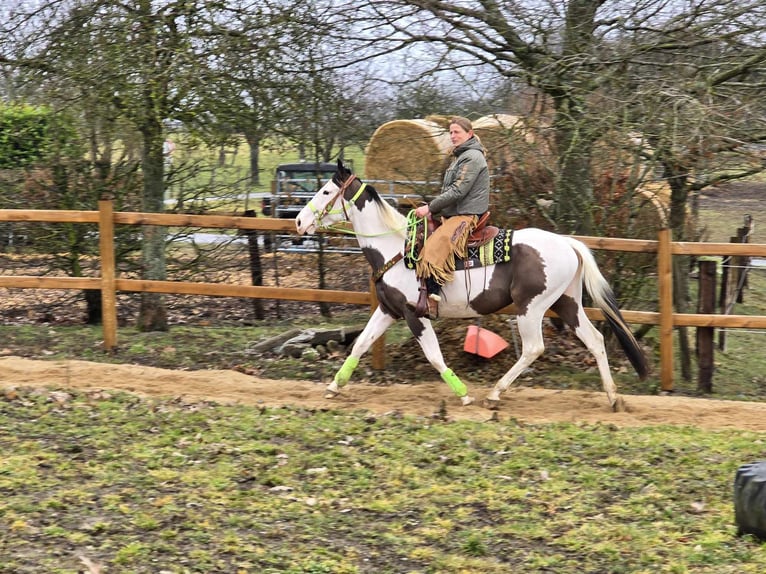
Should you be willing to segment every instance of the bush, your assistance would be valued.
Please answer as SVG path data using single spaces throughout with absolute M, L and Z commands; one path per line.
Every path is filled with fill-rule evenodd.
M 50 148 L 50 130 L 52 113 L 49 109 L 22 105 L 13 105 L 9 106 L 0 106 L 0 168 L 5 169 L 26 167 L 42 159 L 47 153 Z

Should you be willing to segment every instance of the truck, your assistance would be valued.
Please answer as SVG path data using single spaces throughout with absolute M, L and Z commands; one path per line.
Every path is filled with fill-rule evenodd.
M 271 193 L 262 199 L 261 209 L 264 216 L 269 217 L 292 219 L 296 217 L 301 210 L 321 186 L 334 176 L 336 169 L 336 165 L 332 163 L 318 162 L 320 163 L 299 162 L 297 163 L 285 163 L 277 165 L 271 185 Z

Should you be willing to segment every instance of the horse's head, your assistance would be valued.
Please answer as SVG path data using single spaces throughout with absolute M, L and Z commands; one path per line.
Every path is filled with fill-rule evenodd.
M 297 231 L 300 235 L 312 233 L 320 228 L 327 227 L 333 224 L 346 219 L 343 202 L 350 198 L 344 198 L 344 194 L 348 193 L 352 183 L 355 177 L 349 169 L 345 167 L 339 158 L 337 165 L 337 169 L 331 180 L 321 187 L 295 218 Z

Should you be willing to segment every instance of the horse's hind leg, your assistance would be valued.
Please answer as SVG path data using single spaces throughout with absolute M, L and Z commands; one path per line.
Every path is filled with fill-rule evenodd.
M 335 375 L 334 380 L 326 387 L 326 398 L 332 398 L 337 395 L 342 387 L 346 385 L 352 374 L 358 364 L 360 358 L 370 347 L 395 321 L 393 317 L 385 313 L 378 307 L 368 321 L 363 330 L 357 338 L 352 347 L 351 352 Z
M 576 325 L 573 325 L 575 333 L 595 358 L 602 382 L 603 388 L 607 395 L 609 403 L 613 411 L 618 412 L 625 410 L 624 402 L 617 392 L 616 386 L 613 380 L 608 361 L 603 335 L 590 321 L 586 315 L 581 305 L 579 305 L 577 316 L 578 319 Z
M 506 374 L 497 382 L 486 398 L 486 407 L 495 408 L 500 399 L 500 393 L 506 391 L 522 372 L 528 367 L 543 353 L 544 347 L 542 324 L 543 315 L 536 313 L 534 315 L 517 316 L 517 324 L 522 341 L 522 355 Z

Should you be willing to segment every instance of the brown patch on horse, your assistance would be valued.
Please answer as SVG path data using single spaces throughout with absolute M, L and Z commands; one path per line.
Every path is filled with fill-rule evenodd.
M 508 285 L 510 284 L 513 272 L 511 263 L 496 264 L 489 281 L 487 288 L 470 302 L 470 306 L 478 313 L 482 315 L 493 313 L 506 306 L 512 304 L 511 294 Z
M 515 303 L 517 307 L 519 315 L 524 315 L 530 302 L 546 289 L 547 278 L 545 272 L 545 266 L 540 255 L 537 250 L 525 244 L 517 244 L 512 247 L 511 262 L 496 264 L 486 290 L 471 301 L 471 307 L 481 315 L 493 313 L 506 306 Z
M 425 328 L 420 320 L 416 315 L 414 311 L 407 307 L 407 300 L 404 294 L 400 290 L 389 285 L 383 281 L 379 281 L 375 284 L 376 294 L 380 308 L 387 314 L 398 320 L 404 318 L 410 330 L 416 338 L 420 338 Z
M 398 320 L 404 318 L 409 328 L 415 337 L 419 338 L 425 328 L 420 320 L 406 305 L 407 299 L 402 291 L 389 285 L 382 280 L 375 281 L 375 288 L 379 306 L 383 312 Z M 373 277 L 385 264 L 384 257 L 378 250 L 366 247 L 361 249 L 372 269 Z
M 576 329 L 579 325 L 578 315 L 579 307 L 578 303 L 571 296 L 564 294 L 550 307 L 556 313 L 562 321 L 572 329 Z
M 513 246 L 511 264 L 513 268 L 513 272 L 510 293 L 518 311 L 518 315 L 525 315 L 529 304 L 534 298 L 545 291 L 547 286 L 547 277 L 545 271 L 545 264 L 537 250 L 526 244 L 518 244 Z

